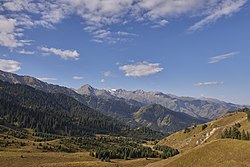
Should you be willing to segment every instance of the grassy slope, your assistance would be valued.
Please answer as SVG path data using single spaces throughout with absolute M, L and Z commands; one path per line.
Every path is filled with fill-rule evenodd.
M 224 128 L 229 127 L 233 125 L 238 122 L 241 124 L 241 130 L 243 129 L 250 132 L 250 123 L 248 122 L 246 113 L 232 113 L 213 121 L 207 123 L 208 127 L 202 131 L 201 128 L 201 124 L 191 130 L 191 132 L 187 133 L 180 131 L 167 137 L 167 138 L 161 140 L 159 144 L 164 145 L 168 145 L 176 148 L 180 150 L 181 154 L 171 158 L 147 165 L 152 167 L 157 166 L 157 167 L 164 166 L 186 166 L 184 167 L 193 166 L 250 166 L 250 142 L 246 141 L 227 139 L 222 140 L 220 135 Z M 196 144 L 197 139 L 198 140 L 202 138 L 205 139 L 202 143 Z M 206 139 L 205 138 L 206 134 L 212 131 L 214 132 Z
M 229 114 L 216 120 L 207 123 L 208 127 L 204 130 L 202 132 L 201 127 L 203 125 L 198 125 L 194 128 L 189 128 L 192 130 L 188 133 L 184 133 L 183 130 L 173 134 L 164 139 L 159 142 L 160 145 L 166 145 L 171 146 L 178 149 L 183 152 L 184 152 L 197 146 L 196 141 L 202 139 L 204 139 L 208 132 L 212 134 L 205 141 L 201 142 L 203 143 L 215 140 L 221 138 L 221 133 L 224 129 L 226 127 L 230 127 L 236 123 L 238 122 L 242 125 L 241 129 L 245 129 L 245 130 L 250 132 L 250 123 L 248 123 L 246 113 L 241 112 L 239 113 L 235 113 Z M 201 143 L 200 141 L 198 145 L 202 144 Z
M 162 167 L 166 166 L 183 167 L 200 167 L 204 166 L 215 167 L 239 167 L 250 166 L 250 142 L 248 141 L 233 140 L 229 139 L 224 139 L 226 140 L 216 140 L 212 142 L 207 143 L 184 153 L 171 158 L 154 163 L 147 165 L 150 167 Z
M 55 152 L 36 152 L 34 151 L 30 152 L 25 149 L 26 150 L 12 151 L 4 151 L 0 152 L 0 166 L 17 167 L 15 166 L 36 167 L 40 166 L 47 167 L 61 167 L 68 166 L 72 167 L 85 166 L 89 166 L 96 167 L 94 166 L 102 167 L 106 166 L 106 167 L 110 166 L 111 167 L 121 166 L 136 167 L 141 167 L 153 162 L 160 160 L 158 159 L 152 159 L 146 160 L 145 158 L 141 159 L 129 160 L 113 160 L 110 162 L 103 162 L 95 158 L 91 157 L 90 157 L 88 152 L 69 153 Z M 21 155 L 25 156 L 23 157 L 25 158 L 21 158 Z

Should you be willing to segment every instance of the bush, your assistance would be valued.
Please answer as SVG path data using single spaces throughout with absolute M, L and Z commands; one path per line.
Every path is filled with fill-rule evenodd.
M 202 127 L 202 131 L 206 129 L 208 125 L 207 124 L 203 124 Z

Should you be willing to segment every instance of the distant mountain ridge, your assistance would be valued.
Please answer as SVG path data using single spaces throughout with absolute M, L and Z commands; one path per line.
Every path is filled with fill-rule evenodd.
M 209 118 L 215 118 L 226 113 L 228 110 L 232 110 L 238 106 L 223 102 L 211 102 L 207 100 L 196 99 L 187 97 L 179 97 L 158 92 L 146 92 L 142 90 L 130 91 L 120 89 L 102 90 L 94 88 L 89 85 L 85 85 L 76 90 L 62 86 L 50 84 L 41 81 L 33 77 L 25 76 L 21 76 L 11 73 L 0 71 L 0 80 L 12 83 L 17 83 L 30 86 L 39 90 L 50 93 L 61 93 L 71 97 L 88 106 L 106 115 L 116 119 L 130 126 L 135 127 L 143 126 L 152 128 L 154 130 L 158 130 L 166 134 L 171 133 L 192 125 L 193 124 L 204 122 Z M 148 119 L 147 114 L 153 111 L 155 111 L 153 115 L 154 119 Z M 183 116 L 183 112 L 191 116 L 189 117 Z M 171 110 L 174 111 L 181 111 L 179 112 L 167 112 Z M 169 118 L 169 122 L 164 121 Z M 150 111 L 147 107 L 150 106 Z M 203 109 L 207 107 L 207 110 Z
M 238 109 L 243 107 L 242 106 L 230 103 L 226 103 L 226 102 L 215 99 L 205 98 L 199 98 L 201 99 L 190 97 L 180 97 L 173 95 L 169 94 L 165 94 L 161 92 L 148 92 L 141 90 L 129 91 L 121 89 L 102 90 L 94 89 L 90 92 L 83 91 L 84 86 L 76 91 L 80 94 L 86 94 L 95 96 L 99 97 L 103 97 L 107 99 L 121 98 L 126 100 L 128 102 L 135 101 L 144 104 L 144 105 L 149 104 L 159 104 L 174 111 L 183 112 L 194 117 L 202 119 L 202 118 L 213 119 L 217 118 L 225 114 L 229 111 Z
M 158 104 L 149 104 L 142 107 L 136 112 L 134 114 L 135 121 L 139 123 L 144 126 L 151 128 L 155 130 L 161 131 L 165 133 L 169 133 L 170 134 L 176 132 L 177 129 L 183 129 L 187 127 L 187 124 L 192 125 L 203 123 L 205 122 L 201 120 L 199 120 L 187 114 L 173 111 L 162 106 Z

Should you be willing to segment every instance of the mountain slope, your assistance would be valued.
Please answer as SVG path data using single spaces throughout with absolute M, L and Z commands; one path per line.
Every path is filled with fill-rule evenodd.
M 216 167 L 223 167 L 227 166 L 234 167 L 238 167 L 249 166 L 250 162 L 249 155 L 250 157 L 250 142 L 248 141 L 232 140 L 227 139 L 225 140 L 218 140 L 208 143 L 189 151 L 171 158 L 147 165 L 146 167 L 166 167 L 170 166 L 179 167 L 199 167 L 203 166 Z
M 5 72 L 0 70 L 0 80 L 5 81 L 16 84 L 21 84 L 30 86 L 38 90 L 51 93 L 60 93 L 74 98 L 80 102 L 96 110 L 100 111 L 104 114 L 108 116 L 112 117 L 127 124 L 127 125 L 134 126 L 140 126 L 133 120 L 132 115 L 132 113 L 136 111 L 141 107 L 127 103 L 123 100 L 118 99 L 107 99 L 99 98 L 95 96 L 91 95 L 81 95 L 69 88 L 61 86 L 46 83 L 39 80 L 33 77 L 25 76 L 21 76 L 11 73 Z
M 65 135 L 79 135 L 87 133 L 118 133 L 127 128 L 122 124 L 113 119 L 102 114 L 84 105 L 72 98 L 61 94 L 54 94 L 46 93 L 39 91 L 27 86 L 16 84 L 12 84 L 5 82 L 0 81 L 0 86 L 1 90 L 0 95 L 1 118 L 9 123 L 18 125 L 21 127 L 34 128 L 39 131 L 50 133 L 55 133 Z
M 249 113 L 247 114 L 247 109 L 238 112 L 230 113 L 222 117 L 215 120 L 202 125 L 199 125 L 188 128 L 190 130 L 182 130 L 171 135 L 161 140 L 158 144 L 170 146 L 176 148 L 180 150 L 181 154 L 175 157 L 171 158 L 167 160 L 163 160 L 149 165 L 147 166 L 178 166 L 182 167 L 205 166 L 248 166 L 250 163 L 249 157 L 250 155 L 250 149 L 249 151 L 250 141 L 247 139 L 243 139 L 243 130 L 247 135 L 249 139 L 250 135 L 250 121 L 249 123 L 250 110 L 248 110 Z M 237 129 L 235 132 L 234 128 L 236 125 L 242 137 L 242 140 L 226 138 L 222 138 L 222 134 L 224 134 L 225 130 L 231 128 L 229 134 L 233 135 L 237 134 Z
M 134 112 L 134 117 L 136 121 L 142 125 L 146 126 L 158 131 L 162 131 L 164 133 L 172 133 L 192 125 L 192 124 L 196 124 L 203 123 L 203 122 L 199 120 L 184 113 L 176 112 L 175 112 L 164 107 L 158 104 L 151 104 L 141 107 L 135 114 Z
M 132 99 L 145 104 L 150 104 L 154 103 L 159 104 L 174 111 L 181 112 L 183 112 L 190 115 L 198 118 L 201 117 L 212 119 L 219 117 L 231 110 L 234 110 L 240 107 L 240 106 L 229 103 L 223 102 L 224 101 L 205 99 L 198 99 L 190 97 L 179 97 L 174 95 L 166 94 L 159 92 L 147 92 L 140 90 L 134 91 L 116 90 L 118 91 L 113 91 L 112 95 L 115 96 L 127 99 Z
M 195 127 L 190 127 L 188 133 L 183 130 L 182 130 L 171 135 L 160 141 L 158 144 L 171 146 L 183 151 L 191 149 L 197 146 L 197 145 L 201 145 L 207 142 L 219 139 L 221 139 L 221 134 L 225 128 L 228 128 L 232 126 L 236 123 L 240 123 L 241 125 L 240 130 L 245 130 L 250 132 L 250 123 L 248 122 L 247 115 L 245 112 L 238 112 L 236 113 L 230 113 L 213 121 L 206 123 L 207 126 L 201 127 L 204 125 L 198 125 Z
M 107 99 L 121 98 L 126 100 L 128 102 L 136 101 L 143 104 L 159 104 L 174 111 L 183 112 L 194 117 L 201 118 L 214 119 L 219 117 L 227 113 L 228 111 L 235 110 L 242 107 L 242 106 L 224 102 L 215 99 L 203 98 L 199 99 L 190 97 L 180 97 L 173 95 L 169 94 L 165 94 L 161 92 L 146 92 L 142 90 L 130 91 L 119 89 L 104 90 L 100 90 L 93 88 L 91 92 L 85 90 L 84 92 L 81 88 L 77 90 L 80 94 L 87 94 L 89 93 L 98 97 L 104 97 Z

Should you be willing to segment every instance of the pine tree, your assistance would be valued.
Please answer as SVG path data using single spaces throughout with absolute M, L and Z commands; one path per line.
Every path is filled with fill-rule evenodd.
M 241 134 L 241 140 L 247 140 L 247 136 L 244 129 L 243 130 Z

